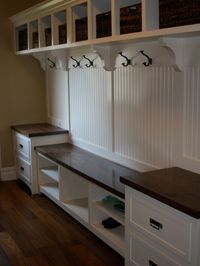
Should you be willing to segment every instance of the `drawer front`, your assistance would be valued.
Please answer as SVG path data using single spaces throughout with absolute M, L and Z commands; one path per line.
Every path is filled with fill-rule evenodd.
M 20 177 L 25 180 L 29 183 L 31 183 L 31 165 L 27 162 L 21 158 L 17 157 L 17 172 L 19 176 L 20 179 Z
M 162 252 L 152 246 L 152 244 L 143 241 L 143 238 L 138 236 L 139 235 L 134 235 L 134 236 L 130 234 L 129 237 L 129 248 L 128 255 L 129 253 L 128 260 L 126 264 L 126 265 L 137 266 L 181 266 L 181 264 L 180 264 L 173 259 L 169 257 Z
M 18 153 L 19 153 L 25 158 L 29 160 L 30 160 L 30 140 L 22 135 L 18 134 L 15 134 L 15 148 Z
M 164 248 L 168 248 L 168 250 L 180 256 L 185 259 L 190 260 L 191 250 L 192 228 L 192 222 L 183 218 L 178 216 L 178 211 L 176 216 L 173 212 L 169 212 L 165 209 L 167 208 L 162 208 L 163 203 L 159 208 L 156 204 L 154 205 L 146 200 L 135 197 L 132 193 L 129 197 L 129 203 L 128 203 L 130 210 L 130 216 L 128 220 L 129 228 L 133 228 L 130 230 L 134 230 L 134 227 L 145 234 L 155 238 L 155 240 L 160 242 Z

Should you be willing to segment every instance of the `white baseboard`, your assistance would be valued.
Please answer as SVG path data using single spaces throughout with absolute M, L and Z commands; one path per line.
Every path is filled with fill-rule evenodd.
M 16 168 L 14 167 L 8 167 L 6 168 L 2 168 L 1 171 L 0 180 L 3 181 L 7 181 L 14 180 L 18 179 L 16 177 Z

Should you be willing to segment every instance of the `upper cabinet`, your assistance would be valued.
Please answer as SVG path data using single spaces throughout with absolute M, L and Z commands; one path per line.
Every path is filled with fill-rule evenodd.
M 140 39 L 142 38 L 178 35 L 184 36 L 196 34 L 200 31 L 200 19 L 199 15 L 200 9 L 200 0 L 191 1 L 187 0 L 182 1 L 164 0 L 69 0 L 53 0 L 51 1 L 46 1 L 29 9 L 15 15 L 11 19 L 14 24 L 15 44 L 16 54 L 25 54 L 53 49 L 66 48 L 84 45 L 92 45 L 97 44 L 110 43 L 118 41 Z

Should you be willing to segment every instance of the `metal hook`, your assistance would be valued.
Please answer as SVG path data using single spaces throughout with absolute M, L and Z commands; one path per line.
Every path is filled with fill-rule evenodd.
M 119 54 L 120 55 L 124 58 L 125 58 L 127 62 L 126 63 L 122 63 L 123 66 L 126 67 L 129 65 L 131 65 L 131 59 L 129 59 L 124 55 L 123 55 L 121 51 Z
M 89 64 L 85 64 L 85 66 L 89 68 L 89 67 L 93 66 L 91 67 L 94 67 L 94 62 L 96 58 L 95 58 L 92 60 L 91 60 L 87 57 L 84 55 L 83 54 L 83 59 L 84 57 L 87 61 L 88 59 Z
M 152 65 L 152 58 L 150 58 L 147 54 L 146 55 L 142 49 L 140 52 L 140 53 L 147 58 L 148 62 L 143 62 L 143 65 L 147 67 L 147 66 Z
M 80 63 L 82 59 L 80 61 L 76 60 L 72 55 L 71 58 L 71 59 L 75 61 L 76 62 L 76 66 L 74 63 L 73 66 L 74 68 L 81 67 L 80 64 Z
M 55 68 L 56 66 L 55 62 L 53 62 L 50 58 L 46 59 L 50 62 L 51 62 L 52 65 L 50 65 L 50 68 Z

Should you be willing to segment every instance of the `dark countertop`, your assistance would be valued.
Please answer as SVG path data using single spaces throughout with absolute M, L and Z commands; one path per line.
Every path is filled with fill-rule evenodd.
M 120 165 L 89 152 L 67 143 L 63 143 L 65 144 L 61 144 L 42 146 L 36 147 L 36 151 L 39 153 L 65 167 L 99 186 L 104 188 L 112 193 L 117 195 L 124 199 L 125 187 L 120 181 L 120 176 L 125 176 L 129 175 L 134 176 L 139 173 L 126 167 Z
M 11 128 L 12 129 L 19 133 L 23 134 L 24 136 L 31 137 L 43 136 L 60 134 L 64 134 L 68 133 L 68 130 L 63 129 L 59 127 L 57 127 L 47 123 L 37 123 L 39 124 L 34 124 L 16 125 L 12 125 Z
M 127 185 L 166 204 L 187 214 L 195 218 L 200 219 L 200 175 L 177 167 L 173 167 L 171 168 L 158 170 L 142 173 L 138 175 L 127 177 L 121 177 L 120 180 L 123 184 Z

